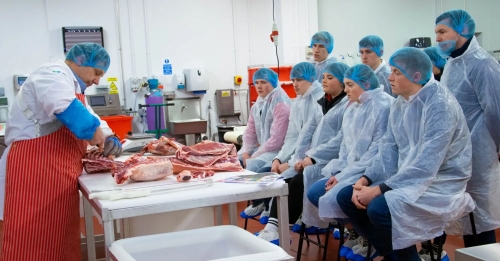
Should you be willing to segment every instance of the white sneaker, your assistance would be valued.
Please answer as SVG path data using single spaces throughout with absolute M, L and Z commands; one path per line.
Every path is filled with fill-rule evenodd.
M 269 231 L 264 229 L 259 232 L 255 233 L 256 236 L 266 241 L 274 244 L 279 246 L 279 233 L 276 231 Z M 292 242 L 291 236 L 290 235 L 290 245 Z
M 252 218 L 262 213 L 265 209 L 264 203 L 262 203 L 256 206 L 255 207 L 251 205 L 246 208 L 240 215 L 243 218 Z
M 423 261 L 431 261 L 431 259 L 430 252 L 426 249 L 422 249 L 419 251 L 419 255 L 422 260 Z M 449 261 L 449 258 L 446 252 L 443 250 L 441 253 L 441 261 Z M 434 258 L 436 261 L 437 257 L 437 251 L 433 251 L 434 253 Z
M 353 247 L 358 246 L 356 245 L 361 245 L 363 244 L 363 240 L 361 236 L 355 237 L 354 237 L 350 235 L 349 239 L 345 241 L 340 250 L 340 256 L 342 257 L 346 257 L 346 258 L 350 255 L 352 255 Z
M 368 253 L 368 241 L 363 239 L 364 238 L 360 237 L 362 239 L 358 242 L 362 242 L 362 244 L 358 244 L 353 247 L 352 250 L 352 255 L 346 257 L 349 259 L 351 259 L 356 261 L 359 260 L 365 260 Z M 372 245 L 371 250 L 370 257 L 373 258 L 376 254 L 376 250 Z
M 259 220 L 261 224 L 266 225 L 268 222 L 270 214 L 270 211 L 268 211 L 264 210 L 261 214 Z

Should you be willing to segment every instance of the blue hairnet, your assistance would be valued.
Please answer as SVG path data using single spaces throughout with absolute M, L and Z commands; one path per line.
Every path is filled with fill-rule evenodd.
M 319 44 L 324 46 L 329 54 L 333 51 L 334 45 L 334 40 L 332 35 L 328 32 L 324 31 L 321 31 L 314 34 L 311 40 L 310 48 L 313 48 L 314 43 L 315 44 Z
M 389 60 L 389 64 L 397 68 L 411 81 L 420 84 L 424 84 L 429 81 L 432 75 L 432 64 L 430 59 L 428 55 L 423 51 L 417 48 L 409 47 L 404 47 L 397 51 L 391 56 Z M 421 77 L 419 81 L 415 82 L 414 80 L 414 76 L 416 72 L 420 73 Z
M 73 46 L 68 52 L 66 56 L 66 60 L 74 61 L 78 66 L 95 68 L 103 70 L 106 73 L 110 65 L 110 57 L 106 50 L 101 46 L 97 44 L 93 43 L 80 43 Z
M 316 71 L 314 65 L 311 64 L 313 63 L 307 62 L 302 62 L 297 64 L 292 68 L 292 69 L 290 73 L 290 79 L 292 80 L 298 78 L 306 80 L 312 83 L 316 80 Z
M 345 72 L 349 69 L 349 66 L 344 63 L 340 62 L 336 62 L 329 64 L 324 68 L 322 72 L 324 73 L 328 73 L 332 75 L 336 78 L 343 84 L 344 80 L 344 76 Z
M 436 24 L 442 24 L 447 26 L 451 28 L 457 32 L 462 36 L 468 39 L 470 39 L 474 36 L 475 32 L 475 22 L 469 14 L 464 10 L 453 10 L 445 12 L 436 18 Z
M 362 89 L 366 90 L 366 91 L 375 89 L 380 87 L 380 84 L 373 70 L 368 66 L 364 64 L 359 64 L 352 67 L 351 67 L 345 72 L 344 77 L 345 78 L 349 79 L 357 83 Z
M 254 84 L 259 79 L 264 80 L 268 82 L 275 88 L 277 87 L 278 81 L 278 77 L 277 73 L 272 70 L 268 68 L 261 68 L 255 72 L 253 76 L 253 80 Z
M 446 59 L 443 58 L 438 52 L 437 47 L 428 47 L 423 50 L 429 57 L 431 61 L 434 66 L 441 70 L 443 70 L 446 63 Z
M 363 38 L 359 41 L 359 49 L 363 48 L 367 48 L 371 50 L 377 54 L 380 58 L 383 54 L 384 46 L 383 41 L 381 38 L 375 35 L 370 35 Z

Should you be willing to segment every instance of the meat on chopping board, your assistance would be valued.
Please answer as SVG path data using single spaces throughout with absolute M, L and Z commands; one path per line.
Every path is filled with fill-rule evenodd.
M 183 146 L 182 144 L 176 142 L 175 139 L 169 138 L 162 136 L 160 139 L 150 142 L 141 150 L 140 154 L 143 155 L 143 154 L 148 152 L 155 155 L 160 155 L 164 156 L 175 155 L 177 150 Z
M 117 184 L 121 184 L 125 182 L 129 179 L 133 181 L 153 181 L 161 179 L 173 174 L 173 166 L 168 157 L 142 157 L 138 154 L 135 154 L 125 161 L 123 166 L 119 168 L 112 172 L 113 177 L 114 177 Z
M 97 173 L 108 172 L 112 171 L 123 166 L 122 162 L 113 161 L 113 157 L 106 157 L 100 152 L 97 147 L 92 149 L 88 150 L 86 154 L 82 160 L 85 171 L 89 174 Z

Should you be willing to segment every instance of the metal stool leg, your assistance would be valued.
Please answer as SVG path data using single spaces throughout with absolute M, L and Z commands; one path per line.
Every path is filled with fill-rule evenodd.
M 473 212 L 472 212 L 469 214 L 471 226 L 474 239 L 476 247 L 477 245 L 478 247 L 479 243 L 477 232 L 475 225 L 474 216 L 473 217 Z
M 339 223 L 338 224 L 338 228 L 340 233 L 340 237 L 338 249 L 337 256 L 337 261 L 340 261 L 341 257 L 340 254 L 340 250 L 344 243 L 344 226 Z
M 431 259 L 431 261 L 436 261 L 435 257 L 434 256 L 432 244 L 432 241 L 430 240 L 428 240 L 429 252 Z
M 328 245 L 328 243 L 330 235 L 331 228 L 331 224 L 329 224 L 329 227 L 328 225 L 327 230 L 325 238 L 325 244 L 323 256 L 323 261 L 326 261 Z
M 371 259 L 371 253 L 372 245 L 370 242 L 368 245 L 368 250 L 366 258 L 366 261 L 370 261 Z
M 296 261 L 300 261 L 301 259 L 301 255 L 303 243 L 304 238 L 305 228 L 306 228 L 304 223 L 302 223 L 300 233 L 298 246 L 297 253 Z
M 248 220 L 248 218 L 245 218 L 244 229 L 247 230 Z M 251 202 L 249 199 L 247 202 L 247 208 L 250 204 Z

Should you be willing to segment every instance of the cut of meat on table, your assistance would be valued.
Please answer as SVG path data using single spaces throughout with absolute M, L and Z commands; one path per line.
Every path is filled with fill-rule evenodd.
M 112 172 L 113 177 L 114 177 L 117 184 L 121 184 L 125 182 L 129 179 L 133 181 L 152 181 L 161 179 L 173 174 L 173 166 L 168 157 L 142 157 L 138 154 L 135 154 L 125 161 L 123 166 L 119 168 Z
M 215 171 L 243 171 L 237 156 L 237 153 L 234 144 L 228 144 L 209 141 L 204 141 L 189 147 L 184 145 L 176 151 L 176 158 L 171 159 L 174 169 L 174 173 L 179 173 L 184 170 Z
M 185 170 L 183 171 L 176 175 L 178 176 L 176 178 L 178 182 L 189 182 L 187 181 L 191 180 L 192 176 L 190 171 L 189 170 Z
M 114 161 L 112 157 L 106 157 L 100 152 L 99 152 L 97 148 L 93 148 L 95 149 L 88 150 L 86 155 L 82 160 L 85 171 L 89 174 L 96 173 L 109 172 L 114 170 L 123 166 L 124 164 L 121 162 Z
M 177 181 L 180 182 L 186 182 L 192 179 L 196 179 L 196 178 L 200 179 L 204 179 L 210 177 L 211 177 L 216 173 L 213 171 L 209 170 L 205 171 L 199 170 L 184 170 L 177 174 Z
M 140 153 L 141 155 L 147 152 L 157 155 L 167 156 L 171 155 L 175 155 L 177 150 L 183 146 L 183 145 L 175 141 L 175 139 L 167 138 L 163 136 L 160 139 L 153 141 L 149 143 L 142 149 Z

